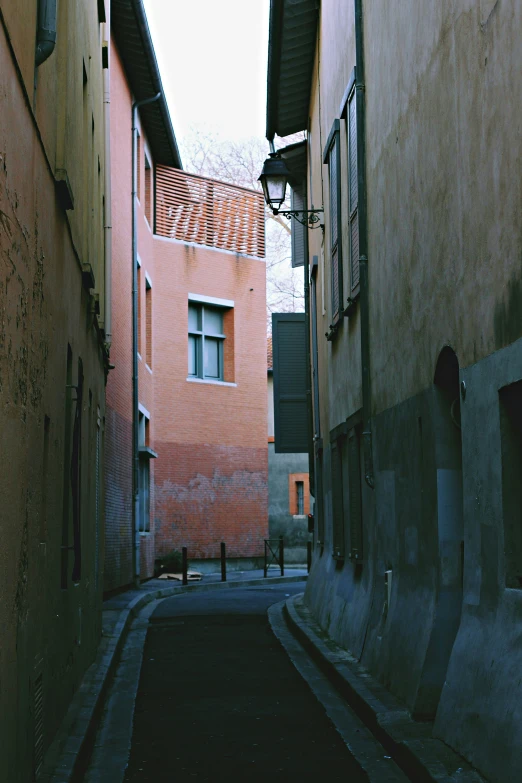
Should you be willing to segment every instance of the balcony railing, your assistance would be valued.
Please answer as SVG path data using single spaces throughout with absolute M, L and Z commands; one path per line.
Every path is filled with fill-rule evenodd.
M 223 183 L 217 180 L 190 174 L 171 167 L 156 166 L 156 234 L 186 242 L 190 242 L 257 257 L 265 257 L 265 229 L 264 202 L 262 194 L 252 190 Z

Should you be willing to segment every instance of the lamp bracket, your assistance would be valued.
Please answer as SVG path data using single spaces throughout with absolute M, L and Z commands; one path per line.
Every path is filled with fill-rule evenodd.
M 312 229 L 318 228 L 322 226 L 322 224 L 318 215 L 325 213 L 321 207 L 317 209 L 307 210 L 280 210 L 274 209 L 272 210 L 274 215 L 284 215 L 289 221 L 292 217 L 299 223 Z

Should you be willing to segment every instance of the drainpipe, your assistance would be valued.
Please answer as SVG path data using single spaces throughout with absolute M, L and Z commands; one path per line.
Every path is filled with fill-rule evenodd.
M 370 348 L 368 266 L 367 186 L 366 179 L 365 94 L 364 51 L 362 0 L 354 0 L 355 16 L 356 82 L 357 138 L 359 139 L 357 164 L 358 174 L 359 248 L 361 329 L 362 400 L 363 416 L 363 447 L 365 480 L 370 488 L 374 488 L 373 450 L 372 445 L 371 399 Z
M 156 101 L 161 97 L 162 93 L 158 92 L 155 96 L 133 103 L 132 108 L 132 338 L 133 366 L 132 382 L 133 392 L 133 560 L 134 582 L 137 587 L 140 581 L 140 542 L 138 525 L 139 521 L 139 417 L 138 374 L 138 296 L 137 269 L 137 150 L 138 138 L 137 117 L 139 108 Z
M 111 185 L 111 160 L 110 137 L 110 10 L 111 4 L 107 2 L 106 13 L 106 21 L 104 25 L 104 37 L 107 43 L 107 64 L 103 71 L 104 129 L 105 159 L 105 204 L 104 227 L 105 275 L 105 296 L 104 319 L 105 340 L 106 350 L 110 350 L 112 339 L 112 208 Z
M 54 50 L 56 42 L 57 33 L 56 29 L 57 7 L 57 0 L 39 0 L 38 7 L 38 16 L 36 42 L 35 64 L 37 68 L 46 60 L 47 60 Z

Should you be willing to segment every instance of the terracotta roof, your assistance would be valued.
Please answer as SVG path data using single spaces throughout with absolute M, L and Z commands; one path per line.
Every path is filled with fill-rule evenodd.
M 267 369 L 272 371 L 273 367 L 272 344 L 272 338 L 270 335 L 267 339 Z

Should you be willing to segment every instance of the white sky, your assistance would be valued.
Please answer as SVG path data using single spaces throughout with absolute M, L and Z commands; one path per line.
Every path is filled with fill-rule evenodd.
M 176 137 L 180 141 L 194 128 L 202 128 L 228 140 L 265 135 L 266 89 L 269 7 L 269 0 L 144 0 L 153 41 Z

